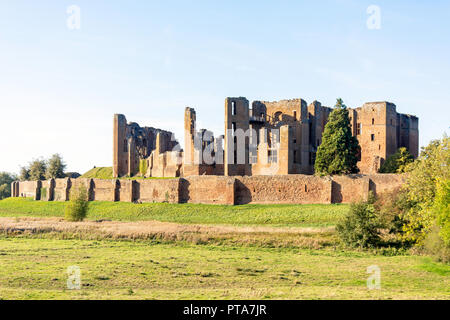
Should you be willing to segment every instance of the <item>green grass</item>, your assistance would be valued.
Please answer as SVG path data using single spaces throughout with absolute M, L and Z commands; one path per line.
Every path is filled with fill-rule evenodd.
M 80 178 L 98 179 L 109 180 L 114 179 L 113 176 L 113 172 L 112 167 L 96 167 L 98 168 L 94 168 L 83 174 Z M 136 176 L 132 177 L 122 177 L 119 179 L 127 180 L 158 179 L 176 179 L 173 177 L 147 177 Z
M 81 178 L 100 179 L 113 179 L 113 172 L 112 167 L 98 167 L 90 170 L 82 175 Z
M 399 256 L 389 257 L 372 255 L 366 252 L 246 247 L 236 246 L 194 245 L 181 242 L 165 243 L 142 241 L 108 241 L 40 239 L 30 238 L 8 238 L 0 237 L 0 299 L 450 299 L 449 277 L 437 272 L 421 269 L 422 264 L 428 264 L 428 259 L 420 256 Z M 381 290 L 368 290 L 366 283 L 368 277 L 367 266 L 378 265 L 381 271 Z M 82 290 L 67 290 L 68 266 L 80 266 Z M 448 274 L 449 266 L 437 265 Z
M 318 204 L 310 205 L 251 205 L 231 206 L 221 205 L 153 203 L 137 204 L 121 202 L 90 202 L 87 218 L 91 220 L 105 219 L 123 221 L 156 220 L 166 222 L 173 222 L 191 224 L 208 224 L 246 226 L 254 225 L 271 226 L 308 227 L 312 226 L 316 227 L 333 226 L 346 214 L 349 206 L 344 204 L 322 205 Z M 65 202 L 46 202 L 20 198 L 11 198 L 0 201 L 0 217 L 64 217 Z

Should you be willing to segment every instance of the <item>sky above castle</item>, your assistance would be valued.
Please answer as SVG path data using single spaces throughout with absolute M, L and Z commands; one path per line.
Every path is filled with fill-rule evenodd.
M 68 170 L 82 173 L 95 166 L 112 166 L 113 113 L 124 113 L 129 121 L 173 131 L 182 142 L 184 109 L 188 105 L 197 111 L 197 128 L 208 128 L 218 135 L 224 131 L 224 101 L 227 96 L 245 96 L 251 101 L 302 98 L 309 103 L 315 100 L 332 107 L 339 96 L 350 107 L 359 107 L 365 102 L 386 100 L 396 104 L 398 112 L 417 115 L 420 122 L 420 146 L 449 132 L 450 106 L 450 2 L 446 1 L 314 1 L 163 1 L 69 0 L 49 1 L 1 0 L 0 5 L 0 142 L 1 149 L 0 171 L 16 172 L 31 159 L 60 153 L 69 165 Z

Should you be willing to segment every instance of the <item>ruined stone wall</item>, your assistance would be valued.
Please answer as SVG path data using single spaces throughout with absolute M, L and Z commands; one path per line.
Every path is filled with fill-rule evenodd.
M 76 188 L 82 185 L 87 188 L 90 201 L 156 202 L 183 203 L 224 204 L 230 205 L 237 204 L 311 204 L 348 203 L 355 202 L 368 197 L 370 191 L 377 195 L 398 189 L 404 182 L 406 176 L 391 174 L 377 174 L 373 175 L 356 175 L 325 177 L 306 175 L 245 176 L 241 177 L 213 176 L 194 176 L 185 178 L 167 179 L 123 180 L 73 179 L 60 179 L 38 182 L 15 182 L 20 197 L 32 197 L 39 200 L 42 188 L 47 188 L 46 195 L 42 200 L 47 201 L 63 201 L 68 200 L 71 189 Z
M 306 175 L 281 175 L 277 176 L 263 176 L 241 177 L 236 178 L 236 197 L 235 204 L 242 204 L 253 203 L 260 204 L 281 203 L 290 204 L 311 204 L 315 203 L 322 204 L 327 204 L 331 203 L 331 182 L 330 178 L 324 178 Z
M 217 204 L 227 204 L 231 205 L 235 204 L 235 178 L 231 177 L 209 176 L 193 176 L 180 180 L 180 202 L 185 203 L 194 203 Z
M 108 180 L 94 179 L 92 180 L 91 195 L 91 199 L 94 201 L 115 201 L 115 190 L 117 181 L 115 180 Z
M 113 177 L 129 176 L 133 176 L 139 173 L 140 160 L 148 158 L 155 149 L 159 153 L 173 150 L 179 144 L 174 138 L 174 134 L 171 132 L 151 127 L 141 127 L 136 123 L 132 122 L 128 123 L 125 116 L 117 113 L 114 117 L 113 146 Z
M 65 179 L 55 179 L 54 198 L 53 200 L 58 201 L 65 201 L 69 200 L 69 191 L 71 184 L 71 180 L 67 178 Z
M 39 192 L 40 181 L 23 181 L 19 182 L 19 197 L 34 198 L 34 199 L 38 198 L 39 194 L 40 190 Z
M 136 191 L 135 201 L 144 203 L 147 202 L 158 202 L 179 203 L 179 179 L 152 179 L 150 180 L 136 180 L 136 186 L 135 193 Z
M 347 203 L 356 202 L 362 200 L 367 200 L 369 192 L 369 179 L 367 176 L 359 175 L 349 175 L 345 176 L 335 176 L 331 179 L 333 180 L 332 187 L 332 203 Z
M 93 189 L 94 185 L 93 183 L 93 179 L 81 178 L 77 178 L 79 179 L 70 179 L 70 188 L 68 191 L 70 201 L 74 194 L 70 191 L 75 190 L 76 190 L 81 187 L 83 187 L 87 190 L 88 194 L 88 197 L 89 201 L 93 201 L 94 199 Z M 111 181 L 109 180 L 103 180 L 106 181 Z
M 225 101 L 225 121 L 224 152 L 224 176 L 247 175 L 251 174 L 249 159 L 249 136 L 243 134 L 248 132 L 250 124 L 249 107 L 249 102 L 246 98 L 241 97 L 237 98 L 227 98 Z M 243 148 L 242 151 L 238 152 L 237 147 Z M 237 133 L 238 130 L 242 134 Z
M 380 167 L 387 158 L 394 153 L 401 147 L 406 147 L 414 157 L 418 157 L 418 118 L 413 116 L 397 113 L 395 104 L 387 102 L 371 102 L 366 104 L 359 108 L 349 110 L 352 128 L 353 133 L 357 138 L 361 147 L 361 159 L 358 165 L 360 173 L 369 174 L 377 173 Z
M 135 200 L 136 181 L 132 180 L 117 180 L 117 183 L 115 193 L 115 201 L 128 202 L 134 202 Z
M 374 174 L 366 176 L 370 179 L 370 184 L 369 189 L 376 195 L 380 195 L 387 192 L 391 192 L 396 190 L 402 186 L 405 182 L 406 178 L 406 174 Z

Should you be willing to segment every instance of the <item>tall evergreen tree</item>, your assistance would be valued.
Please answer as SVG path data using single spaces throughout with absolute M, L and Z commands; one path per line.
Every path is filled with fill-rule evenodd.
M 24 166 L 25 167 L 21 167 L 19 176 L 19 180 L 22 181 L 28 181 L 30 177 L 30 172 L 28 167 Z
M 317 151 L 315 166 L 315 172 L 319 175 L 324 175 L 345 174 L 356 173 L 360 170 L 357 167 L 358 155 L 360 148 L 358 141 L 352 134 L 351 129 L 348 110 L 342 99 L 339 98 L 334 109 L 331 113 L 329 117 L 322 136 L 322 142 Z
M 388 157 L 384 163 L 381 167 L 379 171 L 381 173 L 401 173 L 406 172 L 407 165 L 413 162 L 414 158 L 408 151 L 406 147 L 400 147 L 396 153 Z
M 41 180 L 45 180 L 46 166 L 46 161 L 37 159 L 31 162 L 29 168 L 29 179 L 33 181 Z
M 55 154 L 48 160 L 48 164 L 46 172 L 46 178 L 48 179 L 55 178 L 53 179 L 60 178 L 64 178 L 65 176 L 64 171 L 66 167 L 66 165 L 63 160 L 61 156 L 59 154 Z

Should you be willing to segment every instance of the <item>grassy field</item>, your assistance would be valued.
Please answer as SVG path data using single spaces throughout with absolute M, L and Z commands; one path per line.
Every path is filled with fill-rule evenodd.
M 280 227 L 305 227 L 312 226 L 321 227 L 334 225 L 344 216 L 348 209 L 348 205 L 341 204 L 327 205 L 250 205 L 234 206 L 218 205 L 154 203 L 138 204 L 119 202 L 91 202 L 89 208 L 88 219 L 94 220 L 107 219 L 121 221 L 133 221 L 152 220 L 191 224 L 211 224 L 245 226 L 258 225 Z M 34 201 L 30 199 L 16 198 L 11 198 L 0 201 L 0 217 L 64 217 L 65 202 L 50 202 Z
M 421 299 L 426 298 L 449 299 L 449 267 L 431 262 L 429 258 L 413 256 L 375 256 L 367 253 L 346 251 L 261 248 L 233 246 L 195 245 L 179 242 L 170 244 L 144 241 L 98 241 L 19 238 L 0 238 L 0 298 L 7 299 Z M 66 290 L 67 275 L 66 270 L 70 266 L 78 266 L 81 270 L 81 290 Z M 376 265 L 381 269 L 381 290 L 368 290 L 366 283 L 368 277 L 367 266 Z
M 61 220 L 66 203 L 33 201 L 29 199 L 7 199 L 0 202 L 0 299 L 450 299 L 450 266 L 433 262 L 429 257 L 413 255 L 408 251 L 391 248 L 363 251 L 346 249 L 340 244 L 333 227 L 347 212 L 348 205 L 259 205 L 227 206 L 180 204 L 143 204 L 92 202 L 89 210 L 88 221 L 78 223 Z M 67 290 L 67 268 L 71 266 L 80 266 L 82 288 L 78 290 Z M 381 290 L 367 289 L 367 267 L 376 265 L 381 269 Z

